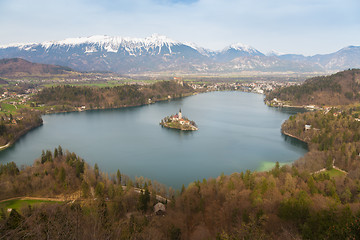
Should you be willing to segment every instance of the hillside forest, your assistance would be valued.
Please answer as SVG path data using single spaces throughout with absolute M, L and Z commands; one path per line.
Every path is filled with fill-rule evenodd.
M 359 117 L 360 111 L 360 106 L 350 106 L 339 109 L 334 107 L 330 110 L 303 113 L 292 116 L 282 125 L 282 131 L 287 134 L 290 134 L 308 143 L 309 148 L 309 152 L 296 163 L 298 167 L 313 171 L 325 168 L 331 169 L 333 164 L 343 170 L 348 171 L 349 175 L 359 175 L 360 165 L 360 121 Z
M 16 115 L 8 114 L 10 115 L 4 114 L 0 116 L 0 146 L 3 146 L 7 144 L 11 144 L 15 142 L 18 138 L 30 130 L 38 126 L 42 125 L 43 122 L 41 116 L 40 112 L 36 111 L 32 111 L 28 109 L 20 109 Z
M 95 109 L 116 108 L 141 105 L 155 102 L 161 100 L 165 100 L 185 96 L 194 93 L 194 91 L 191 87 L 184 83 L 184 84 L 173 81 L 161 81 L 150 85 L 125 85 L 101 88 L 81 86 L 74 86 L 68 85 L 45 88 L 33 97 L 33 100 L 39 104 L 44 104 L 47 106 L 54 106 L 55 111 L 65 111 L 72 108 L 84 106 L 88 109 Z
M 357 239 L 360 229 L 359 215 L 360 199 L 359 191 L 360 187 L 359 177 L 351 174 L 339 176 L 334 179 L 325 173 L 314 174 L 296 167 L 285 166 L 281 167 L 277 164 L 275 168 L 268 172 L 254 172 L 248 171 L 227 176 L 222 175 L 215 179 L 205 179 L 193 183 L 179 191 L 164 191 L 163 186 L 148 179 L 139 178 L 134 182 L 118 171 L 114 174 L 109 175 L 100 171 L 97 165 L 90 167 L 78 155 L 63 150 L 60 146 L 53 151 L 48 150 L 43 152 L 33 165 L 20 168 L 14 163 L 0 164 L 1 199 L 17 196 L 40 196 L 53 197 L 61 195 L 65 202 L 39 205 L 8 211 L 1 209 L 0 232 L 3 239 L 155 239 L 329 239 Z M 163 202 L 167 207 L 164 215 L 154 215 L 153 206 L 158 202 L 156 194 L 166 195 L 168 199 Z M 77 201 L 65 201 L 67 196 L 77 196 Z M 141 192 L 134 191 L 135 187 L 142 188 Z
M 351 69 L 328 76 L 320 76 L 308 79 L 303 84 L 295 86 L 281 88 L 268 93 L 266 97 L 266 101 L 270 101 L 275 98 L 281 101 L 287 102 L 294 106 L 316 105 L 319 106 L 331 106 L 346 105 L 359 102 L 360 98 L 359 91 L 360 93 L 360 69 Z

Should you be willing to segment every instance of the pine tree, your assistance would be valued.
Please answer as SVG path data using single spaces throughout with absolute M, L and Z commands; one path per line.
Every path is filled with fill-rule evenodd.
M 95 163 L 94 168 L 94 173 L 97 180 L 99 176 L 99 168 L 97 164 L 98 163 Z
M 63 156 L 63 151 L 61 146 L 59 144 L 58 149 L 58 154 L 59 156 Z
M 148 205 L 150 201 L 150 193 L 147 186 L 147 183 L 145 183 L 144 188 L 144 192 L 142 189 L 139 197 L 139 209 L 144 213 L 146 213 L 148 208 Z
M 185 191 L 185 187 L 183 183 L 181 190 L 181 194 L 183 194 Z
M 117 171 L 117 184 L 120 185 L 121 185 L 121 174 L 119 168 Z
M 54 158 L 57 158 L 58 156 L 58 149 L 56 147 L 54 150 Z
M 41 158 L 41 162 L 42 164 L 45 163 L 46 159 L 45 155 L 45 151 L 43 149 L 42 151 Z
M 66 176 L 66 172 L 64 168 L 65 167 L 61 167 L 60 172 L 60 177 L 59 175 L 60 182 L 63 182 L 61 183 L 65 182 Z

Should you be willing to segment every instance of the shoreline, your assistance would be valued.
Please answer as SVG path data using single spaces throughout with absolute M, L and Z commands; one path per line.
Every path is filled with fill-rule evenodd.
M 195 129 L 186 129 L 175 127 L 170 126 L 165 123 L 161 124 L 163 123 L 160 123 L 161 126 L 167 128 L 172 129 L 176 129 L 182 131 L 197 131 L 198 129 L 197 127 L 193 126 Z
M 124 105 L 116 107 L 111 107 L 105 108 L 107 107 L 101 108 L 87 108 L 83 110 L 77 110 L 75 107 L 72 107 L 76 109 L 74 109 L 67 111 L 66 110 L 62 111 L 63 110 L 57 111 L 53 110 L 46 112 L 42 112 L 42 115 L 47 115 L 61 113 L 65 113 L 84 112 L 88 111 L 107 110 L 113 110 L 125 108 L 135 107 L 139 107 L 148 105 L 156 103 L 174 100 L 183 98 L 196 95 L 203 92 L 192 92 L 194 93 L 183 94 L 183 96 L 179 97 L 169 98 L 165 98 L 154 101 L 148 103 L 144 103 L 128 105 Z
M 281 133 L 286 136 L 289 137 L 293 138 L 294 139 L 298 140 L 308 145 L 309 143 L 302 139 L 287 132 L 283 130 L 281 130 Z
M 31 126 L 22 130 L 22 131 L 18 133 L 16 137 L 11 141 L 4 145 L 0 146 L 0 151 L 2 151 L 10 147 L 18 140 L 23 136 L 29 132 L 30 131 L 34 129 L 43 125 L 43 122 L 40 123 L 36 125 L 32 126 Z

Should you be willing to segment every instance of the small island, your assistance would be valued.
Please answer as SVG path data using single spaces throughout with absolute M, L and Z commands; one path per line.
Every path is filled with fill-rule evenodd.
M 198 130 L 198 128 L 195 122 L 188 119 L 187 118 L 182 116 L 181 109 L 180 109 L 178 113 L 174 115 L 168 116 L 161 120 L 160 125 L 164 127 L 182 130 L 183 131 L 194 131 Z

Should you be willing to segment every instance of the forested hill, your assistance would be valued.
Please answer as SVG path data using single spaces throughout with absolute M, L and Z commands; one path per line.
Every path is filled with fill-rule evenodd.
M 9 212 L 0 201 L 0 239 L 154 239 L 158 240 L 205 239 L 231 240 L 242 239 L 358 239 L 360 227 L 359 174 L 353 174 L 331 177 L 326 173 L 312 175 L 295 167 L 277 165 L 272 171 L 256 173 L 248 171 L 196 182 L 176 193 L 169 189 L 168 196 L 171 200 L 165 202 L 165 215 L 155 215 L 153 206 L 158 202 L 156 195 L 162 195 L 166 192 L 160 183 L 139 177 L 134 182 L 118 170 L 116 174 L 109 175 L 100 171 L 96 163 L 93 168 L 88 165 L 77 154 L 64 151 L 60 146 L 52 151 L 43 151 L 41 156 L 33 166 L 18 168 L 15 163 L 0 164 L 0 199 L 27 196 L 60 198 L 61 203 L 43 204 L 30 207 L 25 206 Z M 66 196 L 74 200 L 65 202 Z M 144 189 L 141 193 L 135 186 Z
M 14 76 L 40 76 L 52 74 L 61 74 L 68 73 L 74 70 L 71 69 L 71 68 L 54 65 L 34 63 L 25 60 L 20 58 L 12 58 L 10 59 L 0 59 L 0 76 L 5 76 L 9 77 Z
M 332 106 L 339 105 L 345 105 L 360 101 L 360 69 L 351 69 L 328 76 L 321 76 L 312 78 L 305 81 L 302 85 L 296 86 L 292 86 L 273 91 L 266 96 L 266 101 L 271 101 L 275 98 L 280 101 L 286 102 L 291 105 L 318 105 L 316 106 L 328 105 Z
M 117 108 L 129 106 L 134 106 L 146 104 L 170 98 L 175 98 L 185 96 L 193 93 L 194 91 L 191 87 L 186 84 L 179 83 L 174 81 L 162 81 L 149 85 L 125 85 L 113 87 L 100 88 L 96 87 L 72 86 L 68 85 L 45 88 L 32 98 L 33 100 L 40 104 L 44 104 L 47 106 L 56 106 L 64 109 L 54 109 L 58 111 L 67 111 L 71 108 L 85 106 L 86 109 L 94 109 Z

